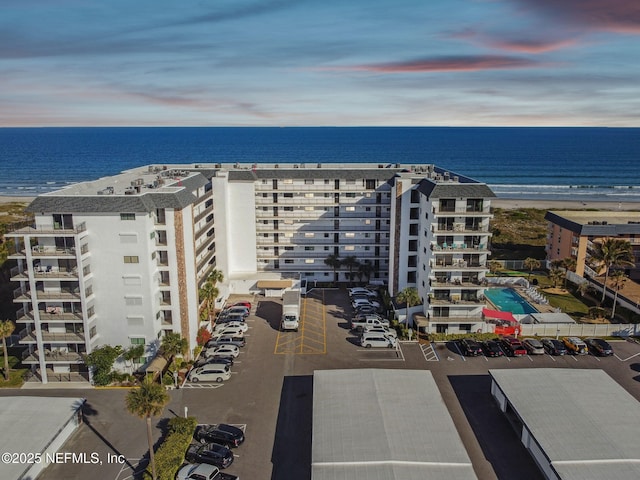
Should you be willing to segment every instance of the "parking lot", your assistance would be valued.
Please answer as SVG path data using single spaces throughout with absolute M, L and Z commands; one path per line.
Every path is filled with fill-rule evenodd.
M 415 342 L 400 342 L 396 349 L 378 348 L 366 349 L 359 346 L 356 335 L 349 330 L 349 322 L 352 312 L 345 290 L 312 290 L 302 302 L 299 332 L 279 332 L 281 307 L 278 299 L 259 297 L 252 299 L 253 307 L 248 320 L 247 343 L 233 365 L 231 379 L 220 384 L 185 384 L 185 388 L 170 392 L 172 402 L 165 410 L 165 419 L 155 419 L 161 427 L 173 415 L 184 415 L 185 409 L 201 423 L 228 423 L 246 425 L 246 442 L 234 451 L 236 458 L 228 471 L 243 478 L 282 480 L 310 480 L 313 372 L 319 369 L 367 368 L 427 369 L 431 370 L 480 479 L 513 478 L 508 472 L 519 471 L 518 479 L 537 479 L 541 476 L 506 419 L 498 410 L 490 394 L 488 370 L 502 368 L 602 368 L 636 398 L 640 400 L 640 345 L 627 341 L 611 342 L 616 355 L 610 357 L 530 355 L 514 358 L 463 357 L 450 342 L 422 346 Z M 62 396 L 84 396 L 93 412 L 62 451 L 117 452 L 130 460 L 124 465 L 54 465 L 43 472 L 42 479 L 83 478 L 93 475 L 99 478 L 125 480 L 146 463 L 147 444 L 143 421 L 131 416 L 124 408 L 125 390 L 47 391 L 39 394 Z

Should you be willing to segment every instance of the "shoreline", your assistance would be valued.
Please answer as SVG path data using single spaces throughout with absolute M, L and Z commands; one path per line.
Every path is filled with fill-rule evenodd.
M 491 204 L 492 208 L 513 209 L 530 208 L 544 210 L 598 210 L 621 211 L 640 211 L 640 202 L 631 202 L 625 201 L 621 202 L 596 200 L 563 200 L 512 198 L 505 198 L 495 197 L 491 199 Z M 33 196 L 10 196 L 0 195 L 0 204 L 17 203 L 23 203 L 27 204 L 33 201 L 37 197 Z

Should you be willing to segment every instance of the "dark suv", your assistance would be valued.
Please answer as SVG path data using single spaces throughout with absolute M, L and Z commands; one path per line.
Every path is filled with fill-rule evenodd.
M 461 340 L 459 344 L 463 355 L 468 356 L 477 356 L 482 355 L 482 351 L 481 346 L 476 340 L 472 339 L 465 339 L 467 338 Z
M 595 355 L 602 356 L 608 356 L 613 355 L 613 350 L 610 344 L 604 340 L 599 338 L 587 338 L 583 341 L 587 344 L 589 351 Z
M 498 342 L 493 340 L 489 340 L 481 343 L 482 349 L 485 356 L 490 357 L 499 357 L 504 355 L 504 353 Z
M 194 438 L 201 443 L 214 443 L 223 445 L 232 448 L 237 447 L 244 442 L 244 433 L 241 429 L 231 425 L 225 424 L 218 424 L 216 425 L 201 425 L 197 426 L 194 434 Z
M 189 462 L 194 463 L 205 463 L 217 466 L 217 467 L 222 469 L 226 468 L 233 463 L 234 457 L 230 449 L 222 445 L 212 443 L 205 445 L 198 445 L 196 444 L 190 445 L 185 455 L 185 459 Z

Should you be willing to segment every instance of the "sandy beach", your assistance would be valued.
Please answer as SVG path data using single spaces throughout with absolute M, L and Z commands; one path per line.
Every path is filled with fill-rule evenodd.
M 640 202 L 616 202 L 594 201 L 543 200 L 529 199 L 508 199 L 494 198 L 491 202 L 492 207 L 506 209 L 531 208 L 549 210 L 583 210 L 588 209 L 622 211 L 640 211 Z M 0 196 L 0 204 L 16 202 L 29 203 L 36 197 L 20 196 Z

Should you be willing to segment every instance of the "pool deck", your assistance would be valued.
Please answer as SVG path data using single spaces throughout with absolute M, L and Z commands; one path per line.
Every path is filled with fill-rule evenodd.
M 540 313 L 555 313 L 555 308 L 549 304 L 541 304 L 535 301 L 530 297 L 526 293 L 525 288 L 518 286 L 512 286 L 513 289 Z M 540 293 L 544 296 L 544 291 Z

